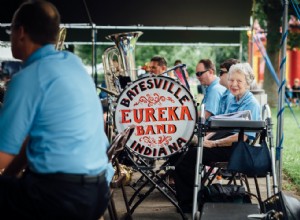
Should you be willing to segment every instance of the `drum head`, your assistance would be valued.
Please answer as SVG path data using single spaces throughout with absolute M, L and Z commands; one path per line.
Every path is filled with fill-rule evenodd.
M 151 76 L 142 78 L 136 81 L 123 90 L 118 99 L 114 118 L 117 131 L 121 132 L 130 125 L 135 124 L 135 129 L 133 134 L 127 143 L 127 148 L 139 155 L 150 158 L 160 158 L 167 157 L 185 148 L 193 136 L 195 127 L 197 120 L 197 114 L 196 105 L 191 94 L 183 85 L 169 77 L 159 76 Z

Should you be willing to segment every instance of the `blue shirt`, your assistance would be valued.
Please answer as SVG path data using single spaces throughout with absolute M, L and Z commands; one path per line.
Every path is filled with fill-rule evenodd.
M 231 90 L 226 89 L 226 90 L 222 95 L 220 101 L 219 107 L 219 111 L 218 111 L 217 115 L 220 114 L 224 114 L 228 105 L 230 101 L 231 98 L 232 100 L 233 96 L 230 91 Z
M 219 109 L 220 100 L 223 93 L 225 92 L 226 88 L 223 86 L 219 84 L 219 78 L 217 78 L 206 88 L 206 92 L 204 97 L 202 103 L 205 104 L 205 110 L 209 112 L 213 115 L 215 115 L 218 113 Z
M 87 174 L 94 175 L 106 170 L 108 179 L 112 176 L 113 171 L 106 154 L 109 143 L 104 130 L 104 126 L 102 108 L 96 93 L 95 85 L 90 77 L 84 68 L 80 59 L 71 53 L 56 51 L 53 45 L 47 45 L 35 51 L 23 64 L 23 69 L 16 74 L 12 79 L 9 84 L 4 103 L 0 113 L 0 151 L 15 155 L 19 153 L 21 145 L 27 135 L 31 138 L 26 149 L 29 168 L 34 172 L 43 173 L 54 173 L 59 172 L 66 173 Z
M 257 100 L 254 96 L 250 91 L 246 91 L 246 92 L 243 96 L 238 102 L 235 97 L 232 97 L 229 101 L 229 102 L 228 106 L 225 112 L 227 115 L 227 113 L 231 113 L 239 111 L 250 110 L 251 112 L 251 116 L 252 116 L 251 120 L 261 120 L 261 110 L 260 105 Z M 245 133 L 250 139 L 254 139 L 255 137 L 255 133 L 251 132 L 245 132 Z

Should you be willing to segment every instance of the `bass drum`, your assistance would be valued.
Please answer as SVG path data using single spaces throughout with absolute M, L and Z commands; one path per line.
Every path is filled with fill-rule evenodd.
M 187 89 L 177 81 L 169 77 L 161 76 L 150 76 L 139 79 L 125 88 L 118 98 L 114 118 L 116 128 L 118 132 L 122 132 L 126 128 L 131 125 L 135 125 L 135 129 L 132 136 L 127 143 L 127 146 L 132 152 L 147 158 L 161 158 L 168 157 L 184 149 L 192 139 L 197 121 L 197 111 L 195 102 L 193 97 Z

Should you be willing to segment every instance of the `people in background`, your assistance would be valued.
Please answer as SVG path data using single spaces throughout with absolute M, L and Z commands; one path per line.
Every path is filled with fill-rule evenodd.
M 58 35 L 60 23 L 60 15 L 54 5 L 46 1 L 30 1 L 22 4 L 14 14 L 11 25 L 11 43 L 12 53 L 15 58 L 23 61 L 22 69 L 12 77 L 7 90 L 1 111 L 0 124 L 0 168 L 5 170 L 0 178 L 0 199 L 1 215 L 8 219 L 99 219 L 106 209 L 109 198 L 109 182 L 114 172 L 107 156 L 108 141 L 104 131 L 102 107 L 96 92 L 95 85 L 87 73 L 80 59 L 70 52 L 55 50 L 54 45 Z M 21 178 L 16 177 L 21 173 Z
M 206 119 L 213 115 L 217 114 L 219 110 L 219 105 L 222 94 L 225 92 L 226 88 L 223 86 L 219 84 L 219 77 L 216 76 L 216 70 L 215 66 L 211 60 L 207 59 L 201 59 L 198 63 L 196 67 L 196 75 L 201 84 L 202 85 L 207 86 L 206 89 L 205 95 L 202 101 L 202 104 L 205 104 L 205 117 Z
M 168 76 L 168 74 L 167 73 L 163 73 L 167 70 L 167 62 L 164 57 L 160 56 L 155 56 L 151 58 L 150 63 L 150 70 L 151 74 L 158 75 L 163 75 Z
M 224 114 L 228 105 L 229 101 L 232 97 L 233 96 L 230 91 L 229 89 L 228 80 L 228 73 L 231 66 L 235 64 L 240 62 L 239 60 L 231 58 L 231 59 L 226 60 L 222 63 L 220 65 L 219 76 L 220 80 L 219 83 L 226 88 L 225 92 L 222 95 L 221 100 L 220 98 L 219 110 L 217 114 Z

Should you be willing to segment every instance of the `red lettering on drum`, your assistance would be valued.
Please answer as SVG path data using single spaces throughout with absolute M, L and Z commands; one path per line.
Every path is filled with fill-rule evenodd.
M 145 132 L 144 131 L 143 126 L 136 126 L 136 136 L 139 136 L 144 135 Z
M 187 107 L 188 106 L 182 106 L 181 110 L 180 119 L 181 120 L 185 120 L 185 116 L 187 116 L 187 120 L 193 120 L 189 110 Z
M 177 129 L 175 125 L 173 124 L 164 124 L 160 125 L 156 125 L 156 129 L 155 130 L 155 125 L 151 125 L 141 126 L 142 125 L 136 126 L 136 136 L 148 135 L 163 134 L 172 134 L 176 133 Z
M 167 121 L 167 118 L 163 117 L 165 113 L 166 109 L 166 107 L 162 107 L 164 108 L 159 108 L 157 109 L 158 113 L 158 121 Z
M 129 112 L 130 112 L 132 111 L 128 109 L 124 109 L 122 110 L 121 111 L 121 123 L 130 123 L 131 121 L 131 119 L 127 119 L 128 115 L 129 117 Z
M 146 126 L 146 128 L 145 135 L 152 134 L 156 134 L 154 131 L 153 125 L 150 125 Z
M 134 121 L 134 122 L 139 123 L 141 123 L 143 120 L 143 109 L 134 109 L 133 113 Z
M 190 112 L 190 109 L 186 106 L 182 106 L 178 109 L 181 111 L 178 113 L 175 111 L 179 108 L 178 107 L 165 107 L 157 108 L 156 111 L 152 108 L 138 109 L 134 109 L 133 111 L 129 109 L 124 109 L 120 110 L 121 114 L 121 123 L 131 123 L 131 117 L 135 123 L 139 124 L 143 122 L 154 122 L 161 121 L 159 122 L 168 121 L 189 120 L 189 121 L 194 120 Z M 133 115 L 129 114 L 132 113 Z M 157 115 L 156 117 L 154 116 Z
M 178 107 L 168 107 L 168 121 L 178 121 L 179 119 L 175 111 L 176 111 Z
M 155 110 L 152 108 L 145 108 L 145 122 L 149 122 L 151 121 L 150 119 L 151 117 L 152 121 L 157 121 L 157 120 L 154 116 Z
M 167 131 L 168 134 L 172 134 L 176 132 L 177 130 L 176 126 L 173 124 L 168 124 L 167 127 L 168 128 Z
M 157 134 L 165 134 L 166 133 L 165 126 L 166 125 L 157 125 Z

